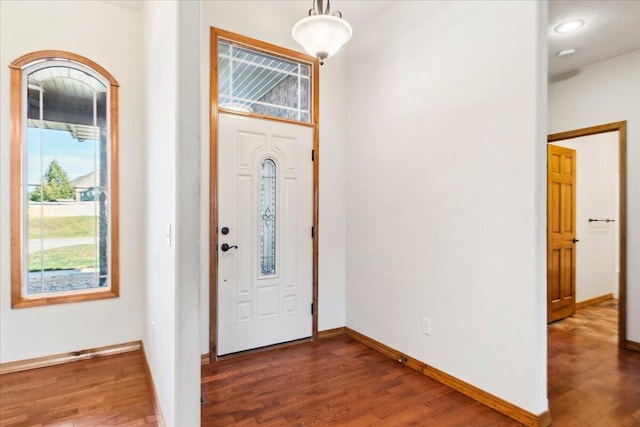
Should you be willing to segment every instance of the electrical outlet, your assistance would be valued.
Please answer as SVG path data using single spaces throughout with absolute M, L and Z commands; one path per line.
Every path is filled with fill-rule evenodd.
M 425 317 L 423 317 L 422 320 L 422 332 L 426 335 L 431 335 L 431 320 Z

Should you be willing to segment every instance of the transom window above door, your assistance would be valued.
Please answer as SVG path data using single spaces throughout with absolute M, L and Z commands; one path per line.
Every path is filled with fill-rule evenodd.
M 306 123 L 312 123 L 311 98 L 311 65 L 275 56 L 225 41 L 218 40 L 218 108 L 227 111 L 245 113 Z

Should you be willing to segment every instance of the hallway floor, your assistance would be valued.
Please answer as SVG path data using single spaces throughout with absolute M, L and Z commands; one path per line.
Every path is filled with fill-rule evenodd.
M 612 343 L 617 345 L 618 339 L 618 299 L 610 299 L 602 303 L 586 307 L 577 311 L 575 315 L 549 324 L 549 329 L 561 330 L 574 334 Z
M 574 316 L 548 325 L 548 383 L 549 403 L 554 426 L 601 426 L 605 427 L 626 426 L 640 426 L 640 353 L 622 350 L 617 347 L 617 300 L 611 300 L 579 310 Z
M 314 344 L 308 343 L 241 356 L 202 367 L 202 388 L 205 402 L 202 406 L 202 426 L 252 425 L 257 426 L 314 425 L 395 426 L 415 425 L 460 426 L 509 426 L 517 423 L 461 394 L 344 336 L 337 336 Z M 156 426 L 156 418 L 144 371 L 141 351 L 128 353 L 0 376 L 0 425 L 4 427 L 59 426 Z M 605 304 L 582 310 L 563 324 L 550 325 L 548 331 L 549 400 L 554 427 L 593 426 L 640 426 L 640 353 L 621 350 L 607 338 L 609 333 L 595 334 L 594 316 L 609 313 L 607 321 L 615 323 L 616 310 Z

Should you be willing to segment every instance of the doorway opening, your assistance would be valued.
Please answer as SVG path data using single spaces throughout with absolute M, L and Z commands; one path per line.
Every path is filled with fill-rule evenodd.
M 626 229 L 627 225 L 626 206 L 627 202 L 626 189 L 626 121 L 618 122 L 549 135 L 547 141 L 550 144 L 563 146 L 563 140 L 568 145 L 572 145 L 567 141 L 603 134 L 613 133 L 617 134 L 618 164 L 618 179 L 617 183 L 618 193 L 617 214 L 618 218 L 591 217 L 582 219 L 588 222 L 593 229 L 600 227 L 608 227 L 615 224 L 617 228 L 618 264 L 617 284 L 618 302 L 618 347 L 629 349 L 631 345 L 626 338 L 626 267 L 627 263 L 626 250 Z M 576 304 L 579 308 L 585 304 L 601 302 L 609 296 L 605 294 L 594 297 L 585 301 L 572 300 L 571 314 L 575 313 Z M 559 274 L 552 270 L 556 267 L 548 258 L 548 303 L 552 300 L 549 277 Z M 589 144 L 589 140 L 583 140 L 580 144 Z M 554 204 L 549 200 L 548 210 Z M 574 244 L 578 242 L 580 236 L 575 239 Z M 568 277 L 573 273 L 566 273 Z M 578 251 L 581 251 L 578 243 Z
M 278 46 L 212 27 L 210 35 L 211 70 L 210 75 L 210 317 L 209 360 L 215 360 L 218 356 L 303 339 L 316 340 L 318 328 L 318 285 L 319 67 L 317 59 Z

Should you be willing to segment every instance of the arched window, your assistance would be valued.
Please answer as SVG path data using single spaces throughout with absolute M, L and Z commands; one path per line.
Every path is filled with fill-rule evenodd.
M 11 196 L 12 308 L 115 297 L 119 296 L 118 256 L 118 83 L 103 67 L 84 57 L 64 51 L 38 51 L 23 56 L 11 63 L 11 103 L 12 125 Z

